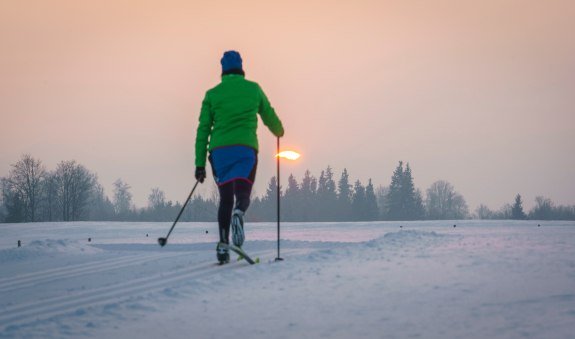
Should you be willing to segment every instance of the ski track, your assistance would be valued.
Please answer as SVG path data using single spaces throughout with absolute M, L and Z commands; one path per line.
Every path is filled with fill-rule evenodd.
M 120 268 L 130 267 L 132 265 L 160 259 L 169 258 L 190 254 L 184 253 L 176 254 L 153 254 L 145 256 L 133 256 L 120 258 L 110 259 L 103 262 L 98 262 L 90 264 L 85 263 L 66 267 L 52 269 L 31 273 L 25 274 L 15 277 L 0 280 L 0 292 L 6 292 L 11 290 L 24 288 L 56 280 L 80 276 L 87 272 L 92 273 L 99 273 Z
M 10 329 L 16 329 L 20 326 L 71 314 L 78 310 L 95 308 L 95 307 L 112 303 L 116 304 L 131 300 L 143 295 L 147 295 L 173 287 L 181 283 L 208 277 L 219 271 L 222 267 L 212 262 L 203 261 L 199 264 L 189 267 L 184 267 L 173 269 L 156 274 L 133 279 L 70 294 L 66 294 L 15 305 L 4 307 L 0 313 L 0 334 Z M 151 260 L 158 259 L 170 259 L 180 256 L 189 255 L 189 253 L 179 253 L 170 255 L 148 255 L 143 257 L 108 260 L 103 263 L 91 265 L 91 267 L 99 267 L 100 271 L 122 267 L 127 267 Z M 50 278 L 61 279 L 81 275 L 88 272 L 92 274 L 94 270 L 81 269 L 77 265 L 68 269 L 60 268 L 22 275 L 27 280 L 37 277 L 43 278 L 42 274 L 46 273 Z M 274 250 L 254 251 L 253 257 L 266 256 L 274 255 Z M 239 261 L 229 268 L 236 269 L 247 265 L 246 261 Z M 18 279 L 14 278 L 8 283 L 17 285 Z M 293 251 L 283 251 L 287 254 Z M 18 285 L 24 287 L 28 285 Z

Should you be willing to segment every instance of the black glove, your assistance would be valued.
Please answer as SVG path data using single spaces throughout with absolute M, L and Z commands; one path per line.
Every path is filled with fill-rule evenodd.
M 196 167 L 195 173 L 195 177 L 198 182 L 203 183 L 206 177 L 206 172 L 205 167 Z

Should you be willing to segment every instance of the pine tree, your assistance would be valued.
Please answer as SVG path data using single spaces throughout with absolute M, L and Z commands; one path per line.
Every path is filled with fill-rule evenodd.
M 349 175 L 345 167 L 338 182 L 338 191 L 337 198 L 338 202 L 337 211 L 338 220 L 342 221 L 346 221 L 351 219 L 354 212 L 352 212 L 352 193 L 351 186 L 349 183 Z
M 253 222 L 257 222 L 268 221 L 264 218 L 263 214 L 263 211 L 262 198 L 255 196 L 251 201 L 249 210 L 250 220 Z
M 354 188 L 352 203 L 352 220 L 358 221 L 367 220 L 366 211 L 366 197 L 365 188 L 358 179 L 355 183 Z
M 273 177 L 271 177 L 267 187 L 265 196 L 263 197 L 261 202 L 261 206 L 263 210 L 262 213 L 262 217 L 266 220 L 274 220 L 277 216 L 277 179 L 274 175 Z M 282 189 L 280 186 L 280 196 L 282 193 Z
M 410 220 L 423 219 L 425 214 L 423 203 L 423 199 L 420 191 L 416 190 L 413 181 L 412 172 L 409 163 L 403 169 L 403 163 L 401 160 L 392 176 L 392 180 L 385 198 L 384 215 L 387 220 Z
M 325 201 L 327 193 L 325 171 L 322 170 L 319 177 L 318 181 L 317 194 L 317 199 L 316 208 L 313 214 L 313 218 L 318 221 L 325 221 L 324 214 L 324 210 L 326 205 L 326 201 Z
M 511 210 L 511 218 L 517 220 L 523 220 L 527 217 L 523 210 L 522 204 L 522 200 L 520 194 L 516 194 L 515 202 Z
M 402 192 L 403 174 L 404 170 L 402 161 L 400 161 L 394 172 L 392 177 L 391 182 L 387 196 L 387 205 L 385 208 L 386 215 L 389 220 L 402 220 L 403 209 Z
M 318 184 L 317 195 L 318 202 L 317 215 L 317 220 L 322 221 L 329 221 L 338 220 L 334 214 L 334 208 L 336 208 L 337 199 L 337 195 L 335 187 L 335 183 L 333 179 L 333 174 L 332 170 L 329 165 L 326 170 L 321 172 Z
M 336 198 L 337 197 L 336 192 L 336 187 L 335 182 L 333 179 L 333 173 L 332 169 L 329 165 L 326 169 L 326 183 L 325 181 L 326 186 L 326 190 L 325 190 L 328 195 L 332 200 Z
M 417 220 L 424 220 L 425 218 L 425 206 L 424 206 L 422 194 L 420 189 L 415 190 L 415 206 L 414 210 L 413 217 L 412 219 Z
M 287 186 L 283 201 L 282 215 L 282 219 L 288 221 L 300 221 L 299 215 L 300 195 L 300 189 L 296 179 L 291 173 L 288 179 L 288 186 Z
M 264 199 L 264 200 L 268 201 L 272 201 L 276 200 L 277 196 L 277 178 L 274 176 L 270 178 Z M 280 193 L 281 191 L 281 186 L 280 188 Z
M 317 193 L 317 179 L 311 175 L 310 171 L 307 169 L 302 180 L 301 189 L 301 208 L 300 215 L 302 221 L 308 221 L 312 220 L 314 213 L 317 208 L 317 201 L 316 197 Z
M 378 220 L 379 214 L 379 210 L 377 202 L 377 196 L 376 198 L 374 187 L 370 178 L 368 184 L 365 191 L 366 199 L 366 205 L 365 209 L 366 215 L 366 220 L 371 221 Z
M 378 213 L 378 217 L 382 220 L 389 220 L 388 214 L 388 202 L 389 186 L 382 186 L 380 185 L 376 190 L 376 195 L 378 208 L 379 212 Z
M 411 169 L 408 162 L 403 173 L 401 180 L 401 209 L 400 218 L 403 220 L 410 220 L 415 219 L 416 209 L 416 198 Z

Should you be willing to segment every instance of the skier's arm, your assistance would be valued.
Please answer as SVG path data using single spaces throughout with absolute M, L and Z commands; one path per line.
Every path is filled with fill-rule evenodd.
M 280 137 L 284 135 L 284 129 L 282 124 L 280 120 L 276 114 L 268 99 L 263 91 L 260 86 L 259 90 L 260 94 L 260 100 L 259 113 L 261 117 L 263 122 L 268 128 L 275 136 Z
M 213 116 L 211 110 L 211 105 L 208 94 L 207 92 L 202 104 L 202 106 L 199 118 L 199 124 L 197 130 L 196 140 L 195 147 L 196 152 L 195 165 L 198 167 L 205 167 L 206 163 L 206 159 L 208 146 L 209 142 L 209 137 L 211 132 L 213 121 Z

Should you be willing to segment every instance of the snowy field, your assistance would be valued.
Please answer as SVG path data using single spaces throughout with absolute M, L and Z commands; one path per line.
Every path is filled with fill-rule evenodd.
M 243 260 L 223 266 L 215 266 L 216 223 L 179 223 L 165 248 L 159 248 L 155 239 L 166 234 L 172 223 L 68 223 L 0 224 L 0 338 L 409 338 L 575 338 L 575 222 L 439 221 L 432 222 L 316 223 L 282 223 L 282 262 L 272 262 L 277 255 L 275 223 L 247 224 L 246 251 L 262 261 L 252 267 Z

